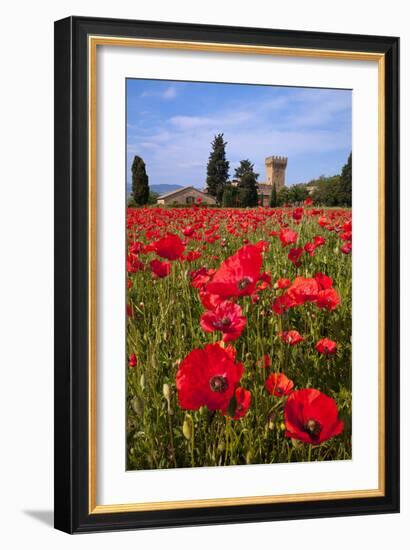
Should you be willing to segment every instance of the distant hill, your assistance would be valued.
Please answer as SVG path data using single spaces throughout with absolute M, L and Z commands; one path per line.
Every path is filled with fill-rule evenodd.
M 179 185 L 165 184 L 159 184 L 157 185 L 151 185 L 150 188 L 151 191 L 157 193 L 161 195 L 170 192 L 174 191 L 178 189 L 180 189 L 184 186 Z
M 162 184 L 159 184 L 155 185 L 150 185 L 150 189 L 151 191 L 159 194 L 160 195 L 179 189 L 183 187 L 182 185 Z M 131 186 L 129 183 L 127 187 L 128 194 L 132 193 L 131 192 Z

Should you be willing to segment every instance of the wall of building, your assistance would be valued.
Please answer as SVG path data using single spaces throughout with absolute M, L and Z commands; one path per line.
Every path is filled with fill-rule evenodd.
M 207 196 L 205 193 L 201 193 L 194 191 L 196 190 L 188 189 L 186 191 L 182 191 L 162 199 L 158 199 L 158 204 L 168 205 L 177 204 L 185 204 L 189 205 L 197 202 L 197 199 L 200 198 L 203 204 L 215 205 L 216 201 L 211 196 Z M 191 202 L 187 201 L 190 197 L 192 200 Z

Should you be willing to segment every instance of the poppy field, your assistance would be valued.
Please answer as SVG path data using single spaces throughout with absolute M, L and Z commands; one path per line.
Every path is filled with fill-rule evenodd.
M 351 248 L 352 234 L 351 209 L 316 208 L 309 199 L 300 207 L 238 209 L 206 207 L 200 204 L 184 208 L 148 207 L 127 209 L 127 353 L 126 361 L 127 393 L 127 469 L 157 469 L 351 459 L 351 382 L 352 378 L 351 355 Z

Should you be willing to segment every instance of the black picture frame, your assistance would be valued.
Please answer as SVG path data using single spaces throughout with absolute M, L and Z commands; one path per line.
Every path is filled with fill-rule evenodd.
M 69 17 L 55 23 L 55 417 L 55 528 L 69 533 L 180 526 L 251 522 L 399 512 L 399 39 L 395 37 L 368 36 L 176 23 L 106 19 L 86 17 Z M 133 512 L 89 513 L 89 494 L 88 417 L 89 413 L 88 342 L 89 284 L 88 260 L 89 250 L 87 235 L 89 217 L 88 200 L 88 118 L 87 114 L 88 74 L 87 42 L 89 35 L 97 35 L 229 44 L 380 53 L 385 57 L 385 291 L 385 495 L 380 497 L 243 505 Z

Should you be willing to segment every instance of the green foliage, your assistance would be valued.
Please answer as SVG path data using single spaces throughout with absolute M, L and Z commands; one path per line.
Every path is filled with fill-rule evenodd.
M 148 176 L 146 170 L 145 163 L 141 157 L 135 155 L 133 162 L 131 170 L 132 170 L 132 193 L 134 201 L 137 206 L 141 206 L 147 204 L 149 199 L 149 183 Z
M 317 180 L 314 180 L 308 184 L 314 188 L 312 195 L 312 197 L 316 205 L 331 206 L 338 206 L 338 193 L 340 185 L 340 176 L 336 175 L 337 176 L 325 177 L 323 176 Z
M 238 181 L 238 202 L 241 207 L 252 207 L 257 206 L 258 200 L 257 179 L 259 175 L 254 170 L 254 164 L 247 159 L 240 161 L 239 167 L 235 169 L 235 177 Z
M 272 188 L 272 190 L 270 198 L 270 204 L 269 202 L 270 207 L 274 208 L 278 206 L 279 205 L 278 200 L 278 193 L 275 185 L 273 185 Z
M 342 169 L 337 197 L 338 197 L 338 206 L 351 206 L 352 200 L 352 153 L 350 153 L 347 162 Z
M 211 145 L 212 149 L 209 158 L 207 168 L 207 179 L 206 177 L 207 190 L 209 194 L 216 198 L 217 202 L 220 204 L 222 199 L 224 190 L 229 178 L 229 161 L 226 160 L 226 153 L 225 148 L 227 143 L 223 140 L 223 132 L 215 136 Z
M 289 197 L 291 204 L 301 204 L 309 196 L 309 192 L 306 188 L 306 184 L 298 184 L 291 186 L 289 189 Z
M 150 190 L 147 204 L 150 205 L 155 205 L 157 202 L 157 200 L 160 195 L 159 193 L 152 191 L 151 192 Z
M 279 192 L 278 195 L 278 206 L 283 206 L 286 204 L 290 203 L 290 198 L 289 187 L 282 187 Z
M 235 169 L 234 178 L 240 182 L 242 179 L 244 175 L 249 173 L 254 175 L 256 181 L 258 179 L 259 175 L 259 174 L 254 172 L 254 165 L 249 159 L 245 159 L 240 161 L 240 166 Z
M 299 205 L 303 203 L 309 195 L 309 191 L 305 184 L 296 184 L 289 187 L 283 187 L 279 192 L 277 196 L 277 206 L 283 206 L 287 204 L 294 205 Z
M 224 192 L 222 198 L 222 206 L 225 207 L 233 207 L 237 206 L 238 200 L 238 188 L 230 184 L 229 184 L 225 186 Z
M 309 183 L 309 186 L 315 187 L 312 197 L 316 204 L 326 206 L 351 206 L 352 202 L 352 154 L 350 154 L 346 163 L 342 169 L 341 174 L 336 176 L 328 177 L 321 176 L 318 180 L 314 180 Z

